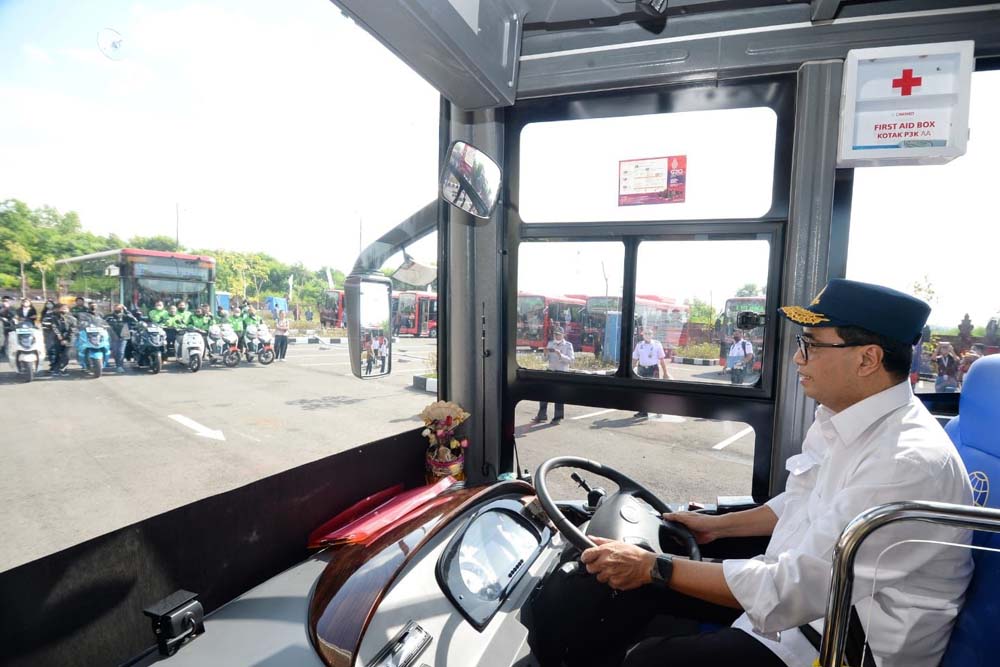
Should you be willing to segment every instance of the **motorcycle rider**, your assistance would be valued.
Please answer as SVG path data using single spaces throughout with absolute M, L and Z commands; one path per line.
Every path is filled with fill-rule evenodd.
M 70 314 L 76 318 L 79 314 L 87 312 L 87 308 L 83 297 L 76 297 L 75 301 L 75 305 L 71 308 Z
M 191 314 L 187 308 L 187 304 L 185 301 L 181 301 L 177 306 L 177 312 L 175 318 L 176 326 L 181 327 L 181 326 L 186 327 L 190 324 Z
M 131 334 L 131 330 L 137 322 L 136 318 L 124 308 L 123 304 L 115 304 L 112 314 L 107 317 L 106 321 L 109 325 L 112 333 L 111 346 L 116 365 L 117 373 L 125 373 L 124 361 L 125 349 Z
M 208 333 L 209 329 L 214 323 L 214 319 L 208 306 L 203 304 L 197 307 L 196 311 L 191 317 L 190 322 L 190 326 L 199 331 L 204 339 L 205 343 L 205 349 L 209 349 Z
M 233 326 L 234 331 L 237 335 L 238 339 L 238 348 L 242 354 L 245 349 L 245 321 L 241 313 L 241 308 L 234 306 L 228 322 Z
M 46 358 L 50 365 L 50 370 L 53 363 L 55 352 L 55 338 L 52 329 L 52 319 L 58 315 L 58 308 L 53 300 L 49 299 L 45 304 L 40 318 L 42 327 L 46 354 Z
M 28 298 L 22 298 L 20 307 L 15 312 L 16 321 L 19 322 L 29 321 L 33 328 L 36 324 L 37 318 L 37 311 Z
M 76 326 L 76 321 L 69 311 L 69 307 L 65 304 L 60 304 L 56 312 L 50 319 L 53 336 L 55 340 L 50 369 L 50 375 L 69 375 L 66 370 L 69 360 L 69 349 L 72 345 L 74 330 Z
M 249 305 L 244 316 L 244 321 L 245 327 L 251 325 L 260 326 L 263 322 L 263 318 L 257 315 L 255 308 L 251 305 Z
M 148 312 L 148 317 L 151 323 L 163 326 L 163 324 L 169 316 L 169 312 L 164 308 L 164 304 L 162 300 L 157 300 L 154 305 L 154 308 Z

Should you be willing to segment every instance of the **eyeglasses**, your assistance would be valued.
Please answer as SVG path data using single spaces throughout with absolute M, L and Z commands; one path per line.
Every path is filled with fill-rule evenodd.
M 808 340 L 801 335 L 796 335 L 798 349 L 802 356 L 804 361 L 808 361 L 809 357 L 808 351 L 810 347 L 817 348 L 845 348 L 866 346 L 873 343 L 821 343 Z

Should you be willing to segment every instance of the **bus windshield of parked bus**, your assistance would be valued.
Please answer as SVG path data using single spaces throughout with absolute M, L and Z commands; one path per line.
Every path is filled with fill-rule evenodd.
M 437 286 L 393 282 L 392 291 L 413 295 L 414 327 L 391 346 L 395 372 L 374 382 L 359 382 L 351 376 L 343 285 L 361 251 L 437 197 L 439 93 L 332 4 L 313 0 L 148 3 L 135 0 L 83 3 L 66 0 L 10 0 L 0 4 L 0 252 L 0 294 L 31 300 L 47 350 L 31 383 L 0 363 L 0 403 L 8 416 L 0 456 L 5 501 L 0 512 L 0 572 L 177 507 L 244 486 L 276 473 L 418 427 L 420 410 L 436 396 L 413 385 L 436 372 Z M 78 336 L 56 349 L 49 311 L 64 302 L 78 325 L 93 307 L 108 323 L 93 350 L 78 349 Z M 437 265 L 437 234 L 407 244 L 407 254 L 427 265 Z M 374 145 L 393 147 L 391 197 L 385 195 L 385 152 Z M 393 274 L 406 261 L 401 252 L 374 269 Z M 344 91 L 363 92 L 363 104 L 345 104 Z M 112 316 L 119 303 L 130 315 Z

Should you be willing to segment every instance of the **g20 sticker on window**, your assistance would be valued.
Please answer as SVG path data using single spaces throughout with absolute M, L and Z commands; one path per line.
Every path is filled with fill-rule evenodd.
M 618 205 L 623 206 L 680 203 L 685 202 L 686 172 L 686 155 L 626 160 L 619 161 L 619 188 Z

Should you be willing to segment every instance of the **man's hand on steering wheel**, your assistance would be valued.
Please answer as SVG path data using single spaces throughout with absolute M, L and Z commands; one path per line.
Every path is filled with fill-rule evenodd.
M 596 536 L 590 537 L 598 546 L 586 549 L 582 554 L 581 559 L 589 573 L 594 574 L 599 582 L 606 583 L 616 590 L 626 591 L 634 589 L 651 582 L 651 570 L 656 560 L 656 554 L 633 545 Z
M 694 536 L 698 544 L 706 544 L 722 537 L 720 522 L 720 516 L 703 514 L 695 512 L 682 511 L 680 512 L 668 512 L 661 514 L 664 520 L 671 521 L 682 524 L 688 528 Z

